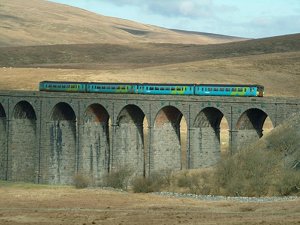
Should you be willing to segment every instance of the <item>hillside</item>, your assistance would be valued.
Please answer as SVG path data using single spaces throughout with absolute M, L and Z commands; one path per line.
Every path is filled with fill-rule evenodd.
M 0 47 L 9 46 L 25 46 L 44 45 L 67 44 L 107 43 L 113 44 L 136 43 L 178 43 L 201 44 L 211 44 L 235 41 L 244 39 L 239 38 L 216 35 L 176 31 L 126 20 L 103 16 L 77 8 L 65 5 L 50 2 L 43 0 L 32 0 L 28 1 L 16 0 L 1 0 L 0 7 L 0 34 Z
M 0 89 L 36 90 L 40 80 L 56 80 L 97 81 L 140 82 L 211 83 L 258 83 L 264 85 L 266 96 L 282 96 L 299 97 L 300 69 L 300 34 L 291 35 L 232 43 L 212 45 L 166 44 L 153 44 L 147 43 L 121 45 L 109 44 L 58 45 L 50 46 L 6 47 L 0 48 L 0 74 L 1 78 Z
M 237 57 L 275 53 L 300 52 L 300 33 L 294 35 L 280 36 L 276 37 L 223 44 L 213 45 L 153 44 L 129 44 L 125 45 L 107 44 L 91 44 L 69 45 L 36 46 L 20 47 L 10 47 L 0 48 L 0 66 L 5 67 L 39 67 L 100 69 L 107 68 L 107 65 L 118 64 L 123 68 L 129 66 L 135 68 L 181 63 L 186 62 Z

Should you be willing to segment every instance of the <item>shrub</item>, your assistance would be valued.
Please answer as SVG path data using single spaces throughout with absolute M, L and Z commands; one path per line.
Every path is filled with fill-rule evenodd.
M 267 195 L 271 187 L 278 176 L 279 171 L 281 166 L 279 162 L 281 160 L 279 156 L 273 152 L 269 151 L 265 151 L 256 149 L 245 149 L 233 156 L 230 156 L 222 161 L 218 165 L 215 172 L 215 180 L 216 184 L 220 189 L 221 194 L 230 195 L 253 196 L 258 196 Z
M 73 179 L 74 186 L 78 189 L 88 188 L 86 187 L 88 187 L 90 183 L 90 179 L 85 176 L 81 174 L 78 174 L 74 176 Z
M 171 172 L 172 171 L 168 170 L 160 173 L 159 172 L 155 172 L 148 177 L 135 177 L 137 178 L 133 179 L 132 184 L 133 191 L 136 193 L 143 193 L 156 192 L 161 191 L 161 189 L 165 187 L 169 187 L 171 184 Z
M 137 193 L 146 193 L 158 191 L 160 190 L 156 187 L 156 189 L 154 183 L 153 179 L 146 177 L 136 177 L 132 182 L 132 187 L 134 192 Z
M 184 173 L 179 175 L 177 178 L 177 186 L 179 187 L 186 188 L 191 186 L 192 185 L 191 182 L 192 182 L 191 178 L 188 173 L 188 171 L 184 171 Z
M 299 195 L 300 193 L 300 172 L 295 170 L 287 169 L 289 170 L 285 170 L 282 175 L 280 180 L 279 181 L 276 185 L 276 189 L 280 195 L 285 195 L 283 196 L 294 194 Z
M 127 190 L 129 183 L 130 177 L 131 177 L 133 173 L 132 170 L 127 167 L 124 167 L 120 168 L 118 170 L 112 171 L 104 178 L 104 181 L 103 186 L 105 186 L 120 189 Z

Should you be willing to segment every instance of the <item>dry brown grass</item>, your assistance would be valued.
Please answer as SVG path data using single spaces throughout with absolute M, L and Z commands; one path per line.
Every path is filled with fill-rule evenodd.
M 93 189 L 76 189 L 68 187 L 41 187 L 23 185 L 18 186 L 10 185 L 0 188 L 0 224 L 5 225 L 44 224 L 42 225 L 58 224 L 67 225 L 72 224 L 76 225 L 91 224 L 113 225 L 118 224 L 128 225 L 129 224 L 143 224 L 147 225 L 158 224 L 172 225 L 177 224 L 185 224 L 189 225 L 196 224 L 241 224 L 263 224 L 267 225 L 282 224 L 299 224 L 300 218 L 300 204 L 299 200 L 265 203 L 243 203 L 228 201 L 221 201 L 217 202 L 188 199 L 179 199 L 162 197 L 150 194 L 142 194 L 122 193 L 113 191 Z
M 100 82 L 104 81 L 119 82 L 146 82 L 203 83 L 258 83 L 264 85 L 266 96 L 285 96 L 300 97 L 297 83 L 300 83 L 300 67 L 299 52 L 292 53 L 282 53 L 243 57 L 235 58 L 219 59 L 160 66 L 132 69 L 83 70 L 81 69 L 56 69 L 34 68 L 0 68 L 0 89 L 33 90 L 37 90 L 39 82 L 43 80 L 78 81 L 96 81 Z M 282 64 L 277 64 L 271 65 L 272 62 L 281 60 Z

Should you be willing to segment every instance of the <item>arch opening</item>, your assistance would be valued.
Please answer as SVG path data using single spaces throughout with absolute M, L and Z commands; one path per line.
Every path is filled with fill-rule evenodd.
M 177 170 L 186 169 L 187 165 L 186 146 L 186 137 L 187 129 L 186 120 L 182 119 L 183 115 L 180 110 L 173 106 L 166 106 L 161 109 L 157 114 L 154 123 L 152 142 L 151 162 L 151 167 L 155 171 Z
M 117 118 L 116 123 L 113 127 L 115 136 L 114 141 L 115 141 L 112 159 L 112 169 L 119 169 L 126 168 L 134 171 L 136 175 L 145 175 L 145 151 L 146 151 L 144 138 L 145 134 L 144 124 L 145 116 L 144 112 L 136 105 L 126 105 L 120 112 Z
M 83 123 L 80 128 L 82 131 L 80 152 L 79 161 L 79 173 L 89 177 L 95 182 L 99 181 L 102 178 L 108 173 L 109 169 L 110 150 L 109 145 L 109 115 L 106 109 L 102 105 L 98 104 L 91 104 L 86 110 L 83 117 Z
M 72 121 L 72 120 L 74 121 L 76 120 L 76 116 L 74 111 L 70 105 L 66 103 L 62 102 L 57 104 L 56 104 L 53 109 L 51 115 L 51 120 L 54 121 L 61 121 L 65 120 Z
M 21 119 L 36 120 L 36 115 L 34 110 L 31 104 L 26 101 L 21 101 L 14 107 L 13 116 L 14 119 Z
M 195 120 L 191 129 L 190 163 L 190 168 L 194 168 L 209 167 L 215 165 L 220 159 L 223 145 L 221 144 L 224 143 L 224 149 L 229 142 L 228 127 L 228 123 L 224 115 L 219 109 L 211 107 L 207 107 L 200 111 Z
M 236 129 L 235 136 L 233 137 L 235 140 L 234 144 L 235 142 L 234 150 L 236 150 L 244 148 L 250 144 L 256 141 L 263 136 L 263 134 L 270 130 L 274 127 L 271 120 L 265 112 L 260 109 L 256 108 L 252 108 L 245 111 L 240 117 L 236 125 Z M 265 130 L 266 132 L 264 132 L 264 128 Z
M 21 101 L 16 104 L 13 110 L 13 118 L 10 124 L 10 136 L 11 148 L 9 153 L 8 151 L 8 158 L 11 163 L 10 168 L 10 178 L 12 181 L 35 182 L 38 168 L 36 160 L 38 155 L 36 147 L 37 146 L 36 131 L 36 115 L 35 111 L 30 103 L 26 101 Z
M 76 161 L 77 161 L 76 142 L 76 116 L 74 111 L 70 105 L 64 102 L 60 102 L 53 107 L 50 118 L 50 122 L 48 123 L 49 129 L 49 136 L 50 144 L 49 159 L 49 183 L 56 184 L 70 184 L 73 182 L 72 179 L 75 174 L 77 170 Z

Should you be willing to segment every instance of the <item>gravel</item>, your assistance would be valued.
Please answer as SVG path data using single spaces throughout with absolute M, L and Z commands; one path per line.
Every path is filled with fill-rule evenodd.
M 300 198 L 296 196 L 289 196 L 261 197 L 242 197 L 236 196 L 238 197 L 225 196 L 205 195 L 186 194 L 170 192 L 156 192 L 152 194 L 159 195 L 168 197 L 181 198 L 186 198 L 202 200 L 211 201 L 222 201 L 227 200 L 231 201 L 244 202 L 275 202 L 282 201 L 295 200 Z

